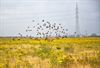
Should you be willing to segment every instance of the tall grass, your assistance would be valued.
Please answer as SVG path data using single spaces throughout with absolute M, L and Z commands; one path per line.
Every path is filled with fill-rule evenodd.
M 100 38 L 67 38 L 55 39 L 52 41 L 50 41 L 42 39 L 38 40 L 27 38 L 0 38 L 0 68 L 100 68 Z

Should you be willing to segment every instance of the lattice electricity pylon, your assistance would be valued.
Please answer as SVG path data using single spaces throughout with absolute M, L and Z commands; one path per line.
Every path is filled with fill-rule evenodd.
M 79 20 L 79 11 L 78 6 L 78 2 L 76 0 L 76 10 L 75 8 L 76 14 L 76 21 L 75 30 L 76 28 L 75 33 L 75 37 L 80 37 L 80 33 Z

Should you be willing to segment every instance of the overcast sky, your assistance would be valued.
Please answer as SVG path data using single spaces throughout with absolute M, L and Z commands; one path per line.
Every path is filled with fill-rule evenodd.
M 26 35 L 25 28 L 26 30 L 27 26 L 36 25 L 36 23 L 40 22 L 40 24 L 42 19 L 43 19 L 47 21 L 58 23 L 60 23 L 64 26 L 63 27 L 68 29 L 69 30 L 68 33 L 70 34 L 74 34 L 75 30 L 75 11 L 76 3 L 75 1 L 77 0 L 0 0 L 0 36 L 18 36 L 18 33 L 23 33 L 21 34 Z M 78 0 L 79 14 L 79 25 L 81 34 L 85 34 L 86 30 L 88 34 L 95 33 L 100 35 L 100 0 Z M 29 33 L 32 35 L 34 35 L 34 31 L 33 33 Z M 35 22 L 32 22 L 32 20 L 35 20 Z

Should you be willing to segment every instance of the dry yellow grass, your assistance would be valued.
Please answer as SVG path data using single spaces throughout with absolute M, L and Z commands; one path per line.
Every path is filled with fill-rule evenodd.
M 0 38 L 0 68 L 100 68 L 100 38 L 67 38 L 55 39 L 52 41 L 50 41 L 42 39 L 38 40 L 26 38 Z

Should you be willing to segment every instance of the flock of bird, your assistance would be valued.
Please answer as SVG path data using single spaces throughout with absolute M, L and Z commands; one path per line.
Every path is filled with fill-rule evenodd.
M 37 30 L 36 31 L 36 33 L 35 33 L 37 37 L 42 38 L 55 37 L 67 37 L 67 35 L 68 29 L 64 29 L 61 24 L 54 23 L 50 23 L 49 21 L 42 20 L 42 25 L 41 23 L 37 23 L 36 26 L 31 26 L 33 27 L 28 26 L 26 30 L 26 32 L 30 32 L 35 31 L 33 29 Z M 20 36 L 23 36 L 21 35 L 23 34 L 19 33 Z M 32 21 L 35 22 L 35 20 Z M 27 34 L 27 36 L 28 36 L 28 35 Z

